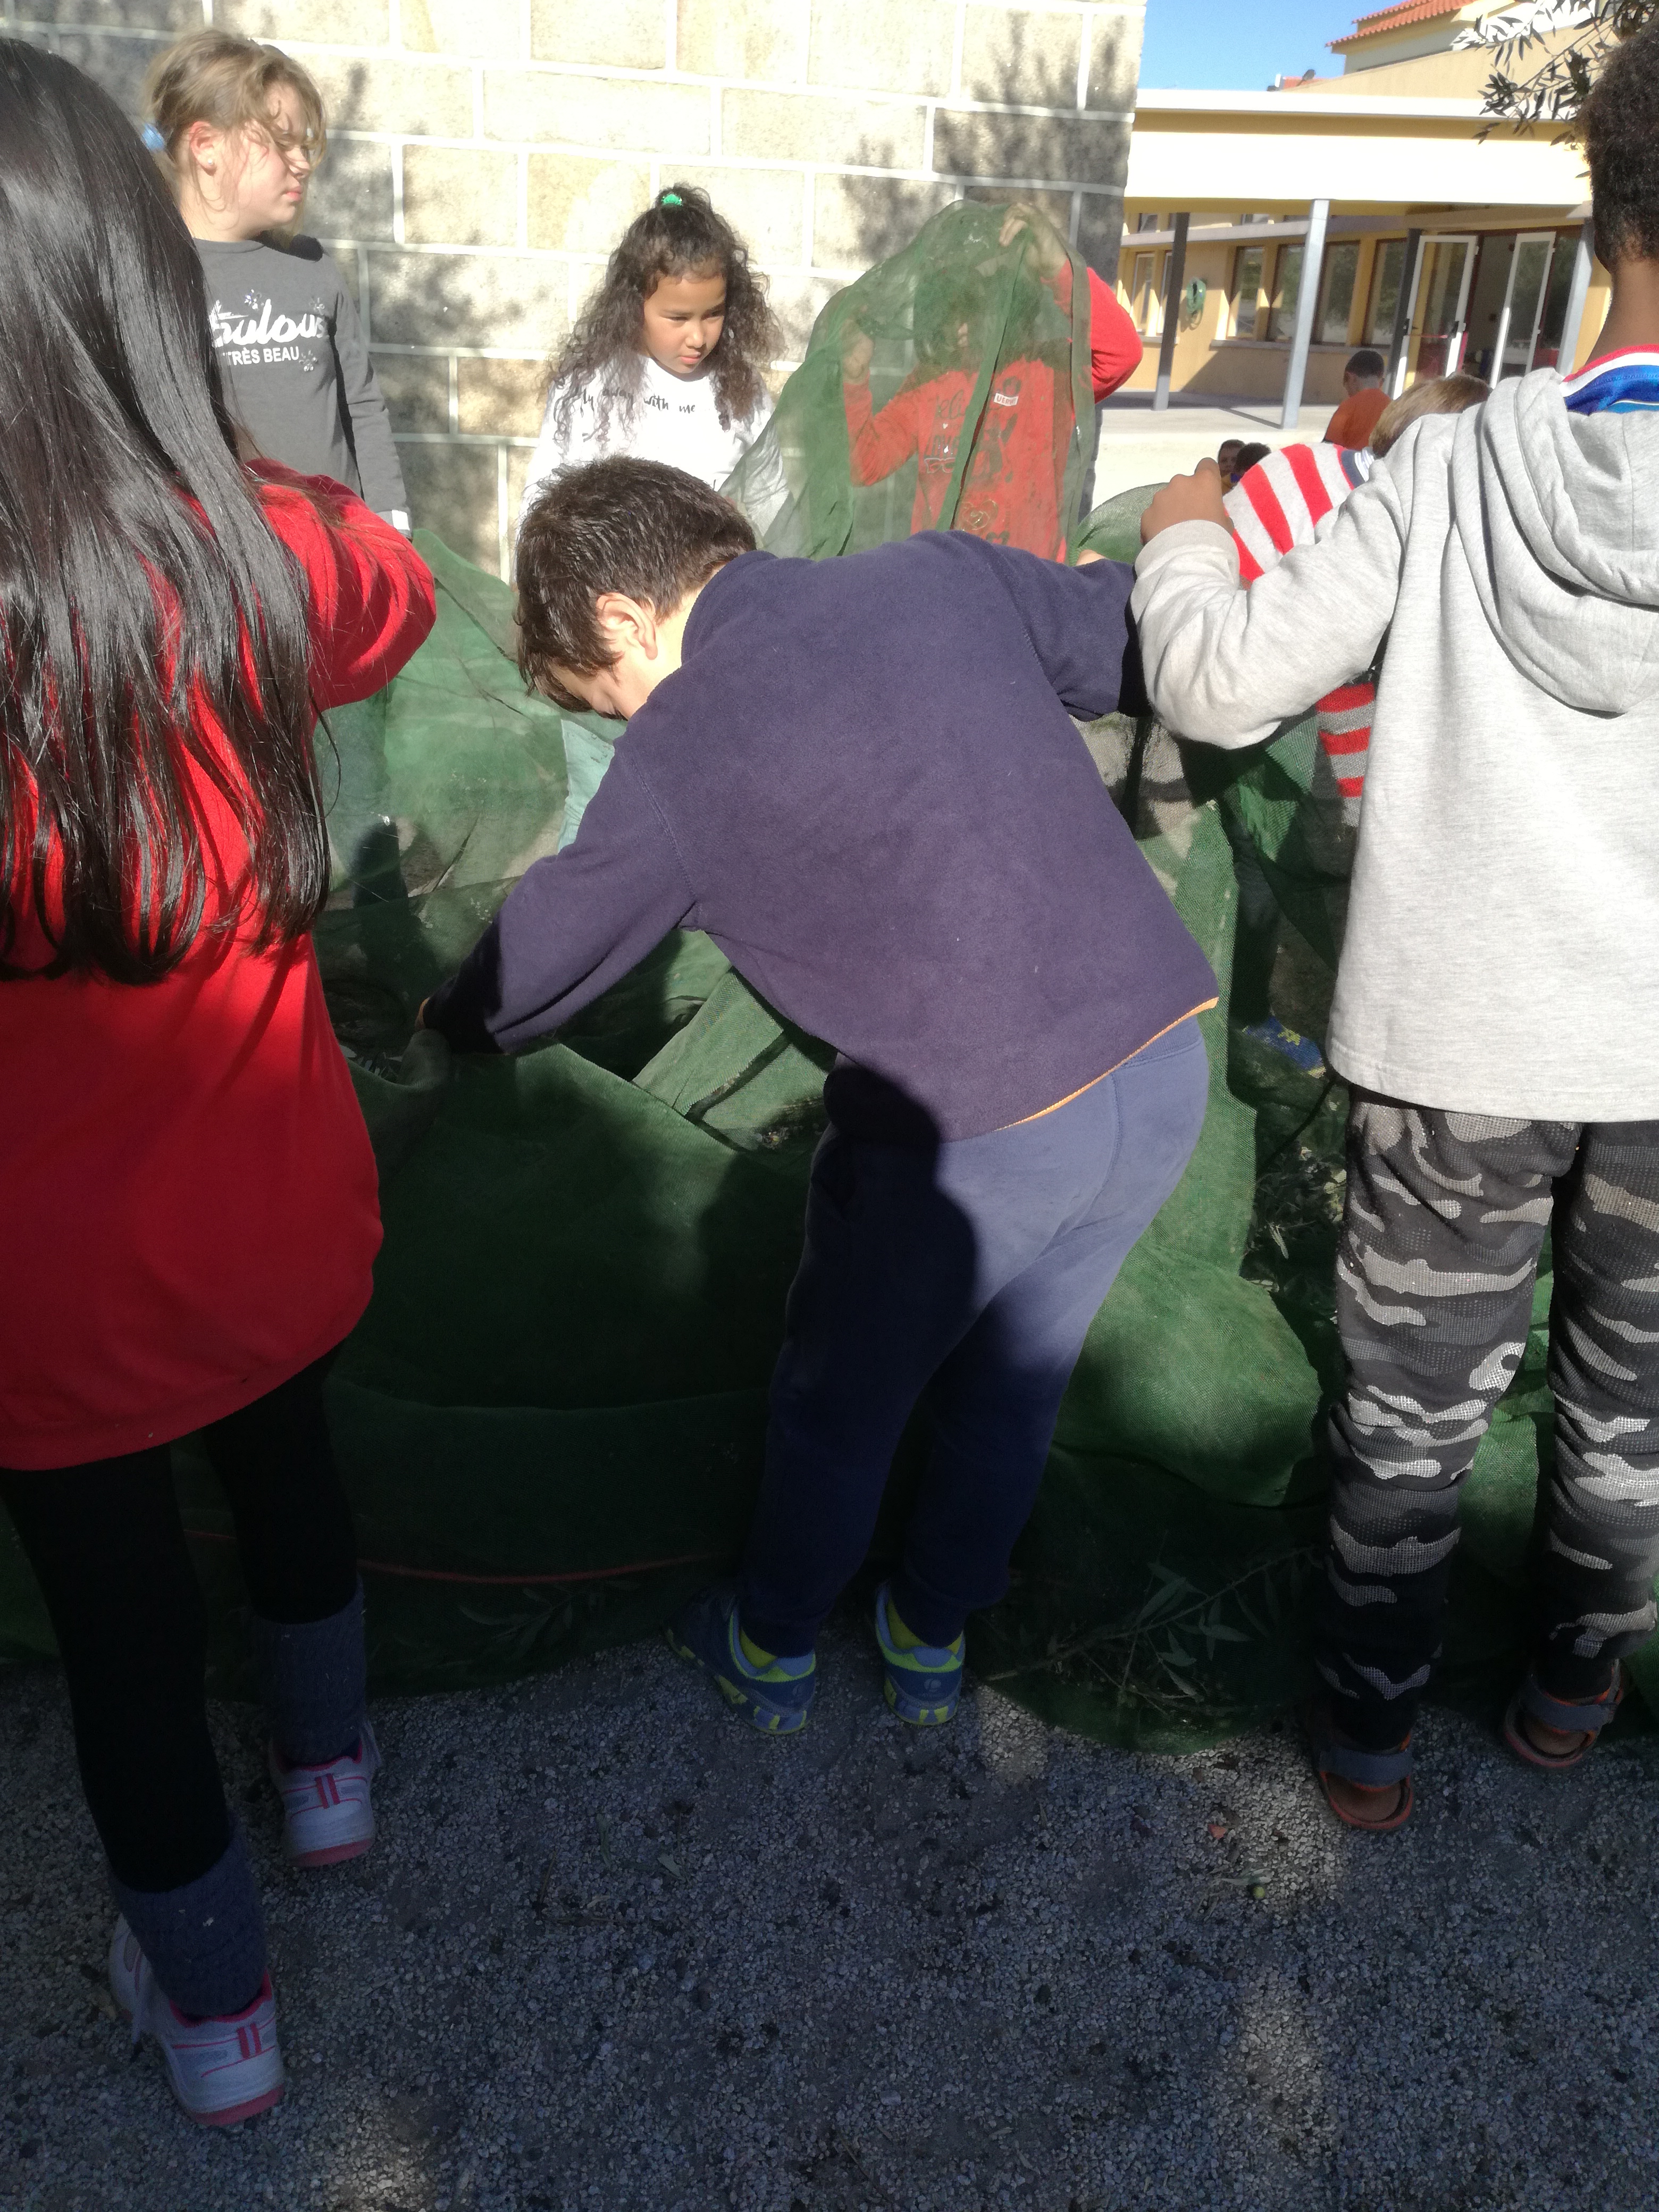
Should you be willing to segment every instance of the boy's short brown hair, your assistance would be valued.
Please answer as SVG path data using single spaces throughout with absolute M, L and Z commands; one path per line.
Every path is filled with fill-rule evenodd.
M 615 592 L 667 616 L 729 561 L 756 548 L 755 534 L 740 509 L 699 479 L 664 463 L 617 455 L 565 471 L 536 495 L 521 520 L 514 570 L 519 596 L 520 668 L 526 684 L 563 706 L 580 709 L 584 702 L 561 689 L 555 671 L 588 674 L 613 664 L 595 612 L 599 596 Z
M 1490 395 L 1491 387 L 1485 380 L 1464 372 L 1421 382 L 1395 399 L 1383 410 L 1374 427 L 1369 444 L 1370 453 L 1380 458 L 1390 450 L 1413 422 L 1430 414 L 1455 415 L 1483 403 Z

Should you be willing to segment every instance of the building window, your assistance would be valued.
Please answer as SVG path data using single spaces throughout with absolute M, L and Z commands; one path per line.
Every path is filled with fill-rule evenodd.
M 1143 211 L 1137 216 L 1135 226 L 1137 232 L 1157 232 L 1162 226 L 1160 215 L 1156 211 Z
M 1131 313 L 1139 329 L 1148 337 L 1158 337 L 1162 331 L 1162 293 L 1159 264 L 1164 257 L 1153 252 L 1143 252 L 1134 256 L 1130 295 Z
M 1235 252 L 1231 298 L 1231 332 L 1237 337 L 1253 338 L 1257 335 L 1264 264 L 1264 249 L 1259 246 L 1240 247 Z
M 1276 257 L 1274 289 L 1268 316 L 1267 336 L 1272 341 L 1288 341 L 1293 334 L 1304 253 L 1301 244 L 1287 244 L 1279 248 Z
M 1369 346 L 1388 349 L 1391 345 L 1405 273 L 1406 240 L 1401 238 L 1378 244 L 1374 258 L 1370 291 L 1365 325 L 1365 342 Z
M 1337 345 L 1346 343 L 1358 272 L 1359 247 L 1358 240 L 1339 241 L 1328 248 L 1322 276 L 1320 301 L 1315 331 L 1316 343 Z

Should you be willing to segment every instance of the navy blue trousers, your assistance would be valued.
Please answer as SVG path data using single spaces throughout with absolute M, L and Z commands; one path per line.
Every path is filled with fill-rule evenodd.
M 785 1341 L 773 1380 L 765 1473 L 738 1587 L 742 1627 L 762 1648 L 790 1656 L 810 1651 L 823 1619 L 866 1557 L 896 1445 L 912 1411 L 925 1396 L 932 1431 L 929 1459 L 892 1594 L 903 1622 L 927 1644 L 951 1643 L 971 1612 L 994 1604 L 1006 1589 L 1010 1552 L 1033 1505 L 1063 1395 L 1088 1329 L 1129 1250 L 1178 1182 L 1200 1132 L 1207 1095 L 1207 1061 L 1196 1021 L 1188 1018 L 1067 1104 L 1032 1121 L 929 1149 L 853 1139 L 832 1127 L 820 1144 L 811 1175 L 803 1259 L 787 1301 Z

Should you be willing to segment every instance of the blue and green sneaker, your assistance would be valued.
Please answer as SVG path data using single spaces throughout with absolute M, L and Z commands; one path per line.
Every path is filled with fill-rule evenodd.
M 715 1585 L 689 1602 L 665 1632 L 671 1650 L 702 1668 L 730 1704 L 742 1711 L 758 1730 L 769 1735 L 794 1733 L 804 1728 L 816 1690 L 816 1656 L 775 1658 L 763 1668 L 751 1662 L 740 1645 L 736 1588 L 731 1583 Z
M 960 1635 L 946 1647 L 915 1646 L 902 1649 L 894 1640 L 889 1584 L 884 1583 L 877 1593 L 874 1622 L 877 1638 L 884 1664 L 884 1692 L 887 1704 L 901 1719 L 915 1726 L 942 1725 L 954 1717 L 960 1699 L 963 1673 L 964 1638 Z
M 1243 1027 L 1242 1033 L 1252 1042 L 1279 1054 L 1305 1074 L 1322 1079 L 1328 1072 L 1321 1048 L 1314 1040 L 1289 1027 L 1276 1016 L 1270 1014 L 1266 1019 Z

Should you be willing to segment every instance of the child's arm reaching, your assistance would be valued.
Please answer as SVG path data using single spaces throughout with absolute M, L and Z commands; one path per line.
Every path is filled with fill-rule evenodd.
M 531 866 L 455 976 L 436 991 L 422 1009 L 421 1025 L 439 1031 L 459 1050 L 513 1051 L 558 1028 L 626 974 L 690 914 L 696 902 L 676 848 L 645 787 L 619 749 L 568 849 Z
M 983 541 L 966 532 L 949 533 L 951 558 L 990 563 L 1012 601 L 1044 676 L 1067 712 L 1086 720 L 1115 712 L 1138 714 L 1146 704 L 1135 635 L 1127 609 L 1134 574 L 1127 564 L 1095 556 L 1079 567 L 1071 567 L 1013 547 Z
M 853 482 L 871 486 L 893 472 L 918 450 L 921 417 L 916 403 L 927 386 L 904 386 L 878 412 L 873 411 L 868 371 L 873 354 L 873 342 L 854 325 L 849 325 L 842 335 L 843 394 Z
M 341 283 L 335 309 L 334 340 L 342 395 L 349 415 L 351 436 L 365 504 L 406 535 L 410 528 L 408 499 L 385 399 L 375 377 L 355 305 Z
M 1324 541 L 1294 551 L 1245 591 L 1213 462 L 1205 462 L 1194 476 L 1177 477 L 1153 501 L 1146 515 L 1133 599 L 1149 697 L 1158 715 L 1184 737 L 1235 749 L 1253 744 L 1370 663 L 1394 614 L 1404 542 L 1406 503 L 1401 483 L 1385 469 L 1349 499 Z

